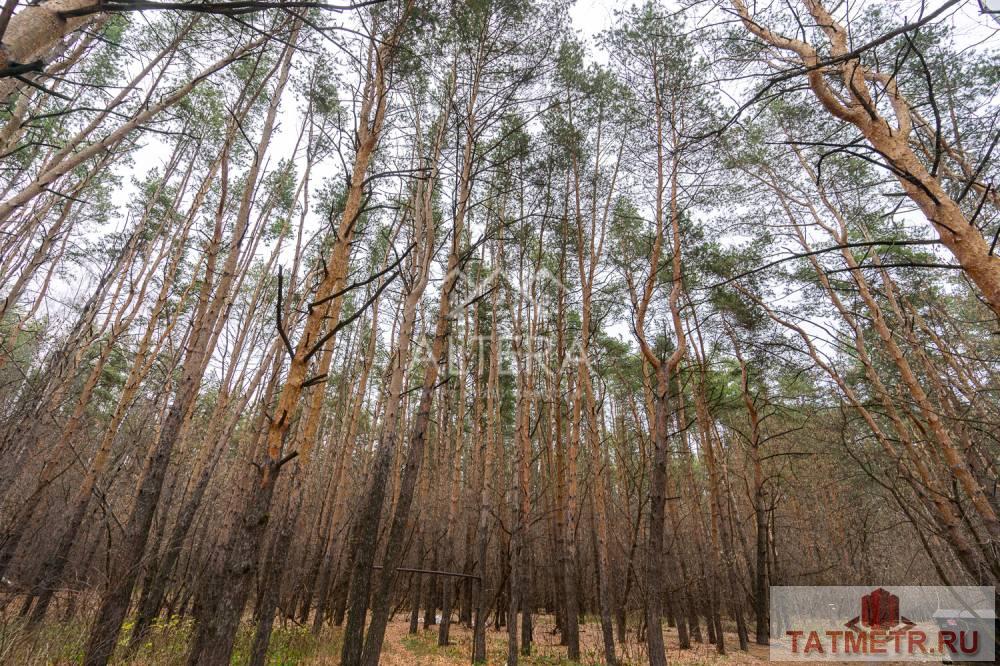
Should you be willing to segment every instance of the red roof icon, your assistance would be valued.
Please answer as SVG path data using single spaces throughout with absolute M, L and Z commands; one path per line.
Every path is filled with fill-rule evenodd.
M 881 587 L 868 594 L 863 596 L 861 602 L 861 625 L 868 627 L 886 629 L 896 626 L 900 622 L 899 598 Z
M 861 602 L 861 615 L 856 616 L 844 625 L 853 631 L 860 632 L 859 625 L 876 630 L 890 630 L 894 632 L 905 631 L 916 625 L 913 621 L 906 617 L 900 615 L 899 597 L 880 587 L 862 597 Z

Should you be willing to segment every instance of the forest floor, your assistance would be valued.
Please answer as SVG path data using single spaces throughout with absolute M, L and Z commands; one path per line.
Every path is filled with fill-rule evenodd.
M 44 626 L 32 640 L 15 619 L 0 617 L 0 664 L 23 666 L 60 666 L 81 663 L 87 628 L 76 623 L 55 623 Z M 456 666 L 468 664 L 471 651 L 472 631 L 458 624 L 452 624 L 450 646 L 437 646 L 438 627 L 422 628 L 414 635 L 408 634 L 408 615 L 400 614 L 389 625 L 380 663 L 384 666 Z M 278 621 L 273 632 L 267 663 L 271 666 L 335 666 L 339 661 L 342 637 L 339 628 L 330 628 L 318 637 L 312 636 L 308 627 Z M 191 628 L 191 622 L 175 620 L 161 623 L 133 659 L 116 659 L 114 664 L 136 666 L 180 666 L 184 665 Z M 756 664 L 767 660 L 767 647 L 752 645 L 749 653 L 738 652 L 736 634 L 726 635 L 727 655 L 719 656 L 712 645 L 695 643 L 692 649 L 680 651 L 675 630 L 667 628 L 666 635 L 670 664 Z M 518 660 L 526 666 L 570 666 L 565 647 L 559 645 L 559 635 L 553 632 L 553 617 L 536 615 L 532 655 Z M 599 622 L 595 619 L 581 624 L 581 664 L 594 665 L 603 663 Z M 508 638 L 505 629 L 496 630 L 490 625 L 488 632 L 488 664 L 505 664 Z M 625 666 L 647 664 L 643 647 L 637 643 L 635 633 L 629 631 L 627 644 L 618 645 L 620 662 Z M 251 629 L 248 622 L 241 632 L 233 658 L 232 664 L 248 663 Z M 131 626 L 127 621 L 123 633 L 122 644 Z
M 437 627 L 432 627 L 415 635 L 408 634 L 408 623 L 405 619 L 391 624 L 388 631 L 381 664 L 385 666 L 447 666 L 468 664 L 471 651 L 472 631 L 462 626 L 452 625 L 451 638 L 453 645 L 442 648 L 437 646 Z M 736 634 L 725 636 L 730 653 L 724 656 L 718 655 L 713 645 L 695 643 L 690 650 L 679 650 L 675 629 L 666 629 L 669 664 L 754 664 L 767 661 L 767 648 L 753 645 L 749 653 L 738 652 Z M 536 616 L 534 622 L 532 656 L 519 658 L 519 663 L 531 666 L 560 666 L 578 663 L 568 661 L 566 648 L 559 645 L 559 634 L 553 633 L 554 621 L 552 616 Z M 599 621 L 593 620 L 581 625 L 581 664 L 592 665 L 604 663 Z M 507 652 L 507 629 L 495 630 L 490 626 L 487 637 L 488 664 L 505 664 Z M 625 645 L 618 644 L 619 658 L 623 665 L 646 663 L 644 646 L 637 645 L 635 633 L 629 632 L 629 640 Z M 305 663 L 332 666 L 337 662 L 317 660 Z

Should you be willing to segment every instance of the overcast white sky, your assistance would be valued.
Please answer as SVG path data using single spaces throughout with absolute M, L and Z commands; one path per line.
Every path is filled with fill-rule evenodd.
M 615 0 L 577 0 L 570 13 L 574 28 L 584 37 L 592 38 L 612 23 L 614 9 L 642 3 L 636 0 L 625 1 Z M 995 38 L 995 31 L 1000 25 L 1000 16 L 995 16 L 991 25 L 990 18 L 981 13 L 977 0 L 966 0 L 947 19 L 955 28 L 958 36 L 966 35 L 968 43 L 978 43 L 982 38 L 989 39 L 991 35 Z M 901 8 L 901 13 L 911 18 L 918 15 L 921 4 L 926 7 L 925 13 L 932 11 L 941 5 L 944 0 L 928 0 L 922 3 L 918 0 L 902 0 L 897 3 Z M 989 10 L 1000 11 L 1000 0 L 981 0 Z M 868 5 L 873 4 L 872 0 L 854 3 L 856 8 L 862 4 Z M 890 0 L 874 0 L 875 4 L 890 4 Z M 992 47 L 1000 47 L 1000 43 L 993 42 Z M 678 3 L 669 2 L 672 6 Z
M 1000 47 L 1000 16 L 989 17 L 981 13 L 977 0 L 966 0 L 942 19 L 954 25 L 956 41 L 963 46 L 995 49 Z M 570 11 L 573 27 L 583 39 L 589 42 L 591 47 L 596 47 L 595 41 L 598 34 L 613 24 L 615 10 L 633 4 L 640 4 L 641 0 L 635 0 L 623 2 L 618 0 L 577 0 Z M 168 152 L 154 136 L 145 138 L 145 147 L 137 153 L 134 172 L 138 175 L 166 159 Z M 282 123 L 277 135 L 281 138 L 276 142 L 274 160 L 288 149 L 281 147 L 298 128 L 296 104 L 286 104 L 282 111 Z M 892 3 L 896 6 L 897 15 L 912 18 L 920 14 L 921 0 L 900 0 Z M 713 10 L 714 3 L 701 3 L 691 10 L 705 14 L 715 11 L 716 15 L 698 22 L 703 25 L 719 22 L 726 19 L 717 9 Z M 125 185 L 114 197 L 116 203 L 123 206 L 132 194 L 127 178 Z M 945 0 L 926 0 L 925 12 L 932 11 Z M 591 48 L 594 59 L 602 62 L 606 60 L 597 48 Z M 984 0 L 992 8 L 1000 9 L 1000 0 Z M 875 2 L 889 4 L 890 0 L 858 0 L 867 5 Z M 853 11 L 859 11 L 860 5 L 855 3 Z M 675 1 L 667 0 L 671 5 L 680 6 Z M 739 97 L 739 91 L 729 91 Z M 780 253 L 781 248 L 774 248 L 776 253 Z M 771 0 L 758 0 L 763 3 Z
M 1000 48 L 1000 16 L 989 17 L 981 13 L 977 0 L 967 0 L 942 19 L 954 26 L 956 42 L 962 46 L 995 50 Z M 606 62 L 606 58 L 596 46 L 596 36 L 614 23 L 614 10 L 638 3 L 642 0 L 577 0 L 570 12 L 573 27 L 591 47 L 592 58 L 600 62 Z M 43 308 L 54 321 L 69 313 L 60 303 L 80 301 L 92 286 L 89 279 L 65 280 L 50 290 L 50 295 L 56 295 L 55 302 L 47 301 Z M 140 178 L 152 167 L 161 166 L 170 153 L 156 134 L 149 134 L 142 139 L 143 147 L 135 153 L 135 163 L 130 172 Z M 297 103 L 283 104 L 280 125 L 272 151 L 271 163 L 290 152 L 291 138 L 299 126 Z M 119 207 L 120 214 L 114 224 L 119 227 L 126 223 L 124 213 L 126 204 L 134 192 L 134 186 L 127 175 L 122 186 L 113 196 L 113 200 Z M 898 0 L 895 4 L 899 16 L 914 17 L 920 14 L 921 0 Z M 631 340 L 630 334 L 623 322 L 613 323 L 605 322 L 606 332 L 623 340 Z M 925 13 L 939 7 L 944 0 L 926 0 Z M 713 3 L 701 3 L 695 11 L 706 13 L 712 11 Z M 703 25 L 724 20 L 720 13 L 698 23 Z M 1000 0 L 984 0 L 991 9 L 1000 9 Z M 783 247 L 772 247 L 772 257 L 784 255 Z M 857 3 L 888 3 L 894 0 L 856 0 Z M 814 330 L 816 337 L 823 340 L 826 336 L 822 330 Z M 763 3 L 781 0 L 756 0 Z M 671 5 L 678 6 L 674 0 L 667 0 Z M 854 4 L 854 11 L 860 8 L 860 4 Z M 924 220 L 917 220 L 915 224 L 924 224 Z M 50 306 L 55 306 L 55 311 L 50 311 Z M 730 91 L 739 96 L 739 91 Z
M 626 3 L 603 0 L 577 0 L 570 13 L 575 28 L 587 37 L 591 37 L 608 26 L 611 22 L 613 9 Z

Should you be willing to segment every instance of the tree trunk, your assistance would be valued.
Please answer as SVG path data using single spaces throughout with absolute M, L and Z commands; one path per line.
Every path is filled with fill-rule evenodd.
M 662 364 L 656 374 L 657 382 L 655 392 L 655 419 L 653 443 L 654 447 L 650 476 L 650 510 L 647 542 L 646 565 L 646 625 L 648 654 L 651 666 L 667 666 L 663 635 L 662 618 L 665 602 L 664 597 L 665 574 L 663 564 L 665 521 L 665 495 L 667 480 L 667 461 L 669 417 L 669 380 L 666 374 L 666 364 Z
M 7 26 L 0 49 L 0 70 L 47 60 L 52 52 L 58 48 L 64 37 L 98 18 L 98 12 L 82 16 L 64 17 L 61 12 L 98 8 L 100 0 L 49 0 L 26 8 L 11 17 Z M 22 85 L 15 77 L 9 75 L 0 79 L 0 102 L 5 102 L 11 94 Z

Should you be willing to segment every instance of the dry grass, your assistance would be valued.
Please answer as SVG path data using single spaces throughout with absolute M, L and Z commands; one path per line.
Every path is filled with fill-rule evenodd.
M 0 666 L 60 666 L 81 663 L 86 637 L 86 626 L 84 622 L 50 623 L 31 637 L 16 619 L 0 616 Z M 408 634 L 408 617 L 402 614 L 389 624 L 380 663 L 385 666 L 443 666 L 468 664 L 471 653 L 472 630 L 457 624 L 452 624 L 450 646 L 437 647 L 437 626 L 413 634 Z M 339 661 L 342 634 L 340 629 L 331 629 L 314 638 L 306 627 L 279 621 L 272 636 L 268 664 L 272 666 L 335 666 Z M 136 656 L 129 660 L 116 660 L 114 664 L 134 666 L 180 666 L 184 665 L 191 631 L 191 621 L 162 621 Z M 766 661 L 767 650 L 754 645 L 749 654 L 736 651 L 736 635 L 726 635 L 730 654 L 719 656 L 712 645 L 698 643 L 690 650 L 679 650 L 674 630 L 668 629 L 666 633 L 670 664 L 748 664 Z M 520 663 L 529 666 L 558 666 L 574 664 L 567 659 L 565 647 L 560 646 L 552 616 L 536 616 L 532 656 L 520 658 Z M 595 619 L 581 625 L 581 665 L 603 664 L 600 627 Z M 490 626 L 487 636 L 488 664 L 505 664 L 507 654 L 506 629 L 496 631 Z M 637 642 L 635 632 L 629 631 L 627 643 L 618 646 L 619 658 L 624 666 L 647 664 L 644 647 Z M 240 633 L 232 664 L 246 664 L 249 654 L 251 628 L 248 622 Z M 130 627 L 127 622 L 121 637 L 123 643 Z
M 0 617 L 0 666 L 66 666 L 82 663 L 88 627 L 84 620 L 57 623 L 47 623 L 32 636 L 25 628 L 20 618 Z M 340 653 L 340 631 L 333 628 L 314 638 L 307 627 L 288 623 L 277 625 L 273 631 L 268 654 L 268 665 L 273 666 L 290 666 L 302 664 L 336 663 L 334 657 Z M 148 639 L 133 658 L 124 660 L 122 648 L 128 639 L 131 622 L 126 622 L 119 639 L 119 651 L 112 663 L 121 666 L 185 666 L 192 626 L 191 620 L 159 620 Z M 252 626 L 248 621 L 241 629 L 234 651 L 232 664 L 244 664 L 248 662 L 251 646 Z

